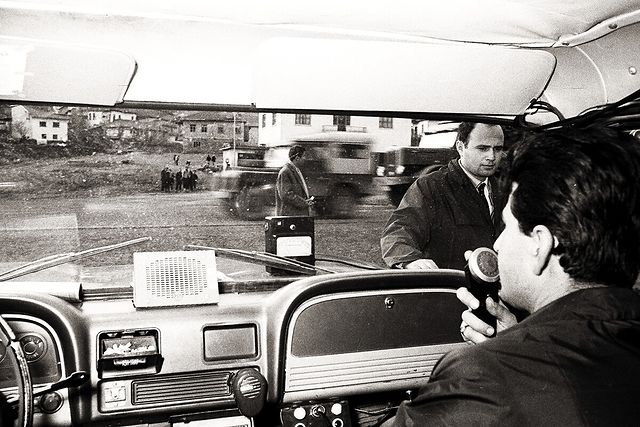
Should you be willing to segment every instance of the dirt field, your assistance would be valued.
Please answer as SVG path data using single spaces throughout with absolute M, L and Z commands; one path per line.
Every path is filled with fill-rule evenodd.
M 264 236 L 263 221 L 242 221 L 228 214 L 226 205 L 210 191 L 210 174 L 200 172 L 197 192 L 160 193 L 160 171 L 167 163 L 174 171 L 178 169 L 173 163 L 173 153 L 157 154 L 135 152 L 126 154 L 99 154 L 78 157 L 19 161 L 0 169 L 0 183 L 14 182 L 15 186 L 0 187 L 0 229 L 3 235 L 3 243 L 0 247 L 0 259 L 11 259 L 22 262 L 57 253 L 81 250 L 116 243 L 139 237 L 152 236 L 152 242 L 83 261 L 86 265 L 130 264 L 134 250 L 179 250 L 189 244 L 260 251 L 264 250 Z M 384 197 L 372 197 L 366 204 L 355 207 L 357 214 L 355 218 L 347 220 L 316 219 L 316 253 L 347 257 L 382 266 L 379 245 L 379 236 L 391 210 Z M 180 154 L 180 166 L 189 159 L 195 168 L 206 162 L 203 155 Z
M 66 158 L 28 159 L 17 161 L 0 169 L 0 182 L 13 182 L 16 186 L 3 188 L 3 196 L 10 196 L 24 197 L 25 194 L 36 195 L 40 197 L 58 197 L 61 193 L 67 197 L 115 195 L 156 192 L 160 190 L 160 172 L 166 164 L 175 172 L 190 159 L 192 168 L 198 168 L 206 164 L 205 155 L 201 154 L 188 155 L 180 154 L 180 166 L 173 165 L 173 153 L 158 154 L 139 152 L 121 154 L 99 154 Z M 198 172 L 199 181 L 198 188 L 209 189 L 209 173 Z

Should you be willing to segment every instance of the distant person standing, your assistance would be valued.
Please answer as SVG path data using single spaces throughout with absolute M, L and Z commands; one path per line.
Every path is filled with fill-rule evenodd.
M 168 191 L 168 184 L 170 177 L 170 172 L 168 166 L 164 168 L 163 168 L 160 175 L 161 179 L 161 191 Z
M 177 191 L 181 191 L 182 187 L 182 172 L 179 168 L 175 175 L 175 190 Z
M 311 215 L 311 209 L 315 203 L 314 199 L 310 194 L 306 182 L 302 173 L 299 168 L 304 156 L 305 151 L 304 147 L 295 145 L 290 148 L 288 156 L 290 160 L 280 169 L 276 183 L 276 215 L 281 216 L 306 216 Z
M 193 172 L 192 170 L 191 181 L 191 190 L 194 191 L 197 189 L 198 180 L 199 178 L 195 170 Z
M 177 166 L 179 163 L 179 158 L 180 156 L 176 154 L 175 153 L 173 157 L 174 163 Z
M 190 186 L 191 172 L 188 165 L 186 165 L 182 173 L 182 186 L 184 190 L 190 190 Z

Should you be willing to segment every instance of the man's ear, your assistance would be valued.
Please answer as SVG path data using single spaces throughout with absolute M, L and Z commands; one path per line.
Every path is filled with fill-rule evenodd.
M 542 225 L 538 225 L 533 228 L 531 235 L 533 242 L 533 249 L 535 258 L 534 269 L 534 274 L 540 275 L 547 266 L 550 259 L 552 250 L 554 246 L 555 239 L 553 235 L 547 227 Z
M 455 144 L 455 148 L 458 153 L 459 154 L 460 154 L 464 147 L 464 142 L 460 141 L 461 140 L 456 140 Z

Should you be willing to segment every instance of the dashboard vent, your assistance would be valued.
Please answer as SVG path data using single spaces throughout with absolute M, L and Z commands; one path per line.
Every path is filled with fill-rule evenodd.
M 132 405 L 165 404 L 177 404 L 201 402 L 217 402 L 224 401 L 235 402 L 229 383 L 231 372 L 207 372 L 140 379 L 132 381 Z

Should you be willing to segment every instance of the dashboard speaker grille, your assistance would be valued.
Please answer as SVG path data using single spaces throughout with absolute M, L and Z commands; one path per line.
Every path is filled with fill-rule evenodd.
M 132 405 L 165 404 L 170 404 L 202 402 L 215 402 L 224 401 L 235 402 L 229 384 L 230 372 L 201 372 L 197 373 L 162 377 L 146 378 L 132 381 Z
M 138 307 L 151 307 L 217 303 L 219 295 L 214 251 L 175 251 L 173 252 L 148 252 L 134 253 L 134 304 Z

